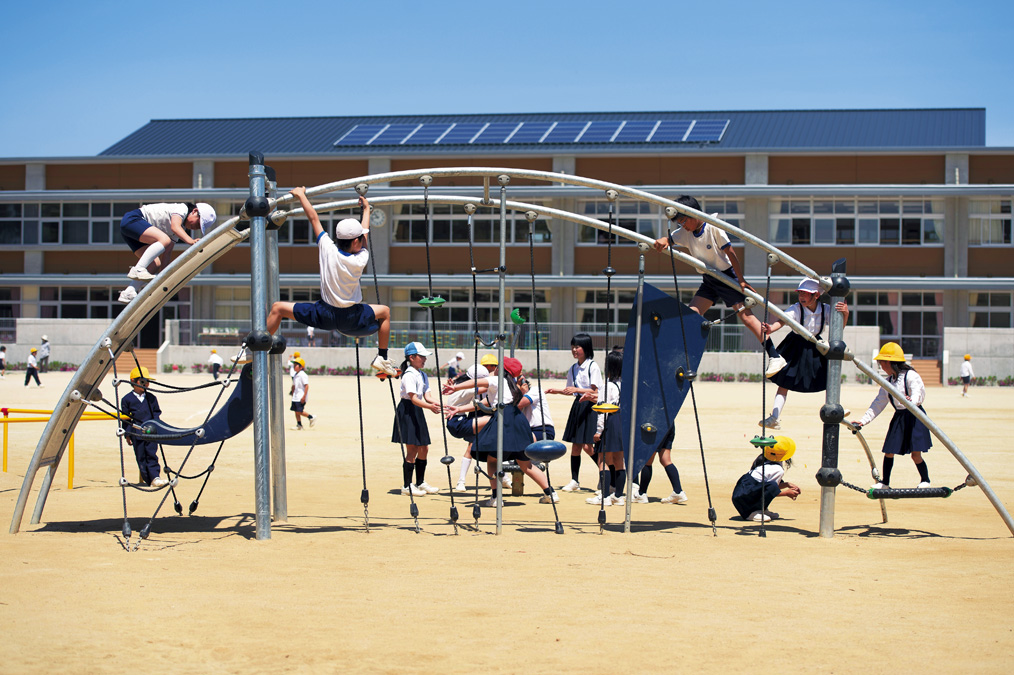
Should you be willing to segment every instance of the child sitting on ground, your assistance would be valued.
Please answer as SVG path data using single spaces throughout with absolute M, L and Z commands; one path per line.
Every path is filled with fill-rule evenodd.
M 385 305 L 363 304 L 360 278 L 369 260 L 367 244 L 371 208 L 367 199 L 360 196 L 359 203 L 363 213 L 362 222 L 351 218 L 342 219 L 335 227 L 335 243 L 324 230 L 318 215 L 306 196 L 305 186 L 292 189 L 292 194 L 297 198 L 312 226 L 319 251 L 321 299 L 314 303 L 274 302 L 267 319 L 267 329 L 272 335 L 278 330 L 282 319 L 293 319 L 305 325 L 358 337 L 378 333 L 378 353 L 371 365 L 373 369 L 391 376 L 397 375 L 397 371 L 388 357 L 388 345 L 390 330 L 390 308 Z
M 799 487 L 782 479 L 787 468 L 791 466 L 790 459 L 795 451 L 795 443 L 790 437 L 775 436 L 775 445 L 766 448 L 754 461 L 749 472 L 743 475 L 736 484 L 732 496 L 733 505 L 745 521 L 766 522 L 778 518 L 778 514 L 767 510 L 772 500 L 777 497 L 788 497 L 794 500 L 802 493 Z

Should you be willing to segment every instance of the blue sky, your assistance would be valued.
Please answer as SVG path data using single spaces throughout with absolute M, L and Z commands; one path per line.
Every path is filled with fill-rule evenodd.
M 54 157 L 95 155 L 152 119 L 397 114 L 600 111 L 986 107 L 987 145 L 1014 147 L 1014 2 L 761 2 L 599 1 L 404 2 L 286 1 L 67 2 L 7 3 L 0 26 L 3 104 L 0 108 L 0 157 Z

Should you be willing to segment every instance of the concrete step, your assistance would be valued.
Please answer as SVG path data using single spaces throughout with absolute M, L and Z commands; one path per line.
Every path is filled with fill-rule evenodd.
M 926 387 L 935 386 L 942 386 L 942 370 L 940 360 L 936 359 L 913 359 L 911 363 L 912 367 L 920 375 Z

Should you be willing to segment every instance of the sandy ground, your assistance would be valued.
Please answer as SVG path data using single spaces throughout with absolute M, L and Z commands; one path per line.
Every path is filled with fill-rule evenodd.
M 360 497 L 362 479 L 354 379 L 312 377 L 309 408 L 321 417 L 314 430 L 287 431 L 288 522 L 275 522 L 270 541 L 255 540 L 252 430 L 228 442 L 194 517 L 175 516 L 170 498 L 137 552 L 125 553 L 119 456 L 112 422 L 89 422 L 78 426 L 75 487 L 67 490 L 67 461 L 61 466 L 41 524 L 29 525 L 34 493 L 20 534 L 5 534 L 41 425 L 10 425 L 9 473 L 0 474 L 0 634 L 0 673 L 20 673 L 52 668 L 81 672 L 573 672 L 863 671 L 870 672 L 940 671 L 1011 672 L 1014 662 L 1014 538 L 980 490 L 971 487 L 947 499 L 888 502 L 889 523 L 882 523 L 878 503 L 839 487 L 834 538 L 819 538 L 819 489 L 813 477 L 820 458 L 819 396 L 791 394 L 780 432 L 794 437 L 800 448 L 787 478 L 804 489 L 798 501 L 776 500 L 772 508 L 783 516 L 758 537 L 759 525 L 741 522 L 729 501 L 733 484 L 750 465 L 761 405 L 760 385 L 702 383 L 696 388 L 717 530 L 713 535 L 692 407 L 681 412 L 675 454 L 691 502 L 679 507 L 658 501 L 670 491 L 663 472 L 656 470 L 647 505 L 634 504 L 632 533 L 623 533 L 624 508 L 610 507 L 605 534 L 598 533 L 597 508 L 584 503 L 589 493 L 561 494 L 560 515 L 567 533 L 554 535 L 552 509 L 539 503 L 532 482 L 525 497 L 507 497 L 502 534 L 495 537 L 495 510 L 485 508 L 475 528 L 467 495 L 456 495 L 460 527 L 452 527 L 442 442 L 432 446 L 428 483 L 444 487 L 440 494 L 419 499 L 421 533 L 415 534 L 407 497 L 399 496 L 400 450 L 389 442 L 392 415 L 388 387 L 374 380 L 366 381 L 366 458 L 371 528 L 366 531 Z M 958 389 L 930 389 L 926 409 L 973 461 L 1006 505 L 1014 507 L 1014 466 L 1009 458 L 1014 390 L 980 389 L 964 400 Z M 23 389 L 17 373 L 0 382 L 0 406 L 51 408 L 70 376 L 50 373 L 43 389 Z M 161 397 L 166 420 L 181 426 L 196 424 L 212 393 Z M 856 440 L 844 434 L 840 465 L 847 480 L 866 487 L 870 482 L 868 465 Z M 957 462 L 939 444 L 927 457 L 934 485 L 956 486 L 965 476 Z M 127 493 L 133 543 L 162 495 Z M 843 390 L 843 402 L 859 415 L 872 399 L 876 389 L 854 385 Z M 918 473 L 904 457 L 895 465 L 894 486 L 915 486 Z M 884 416 L 867 430 L 871 446 L 878 450 L 888 424 Z M 187 481 L 177 489 L 185 514 L 200 485 Z M 553 415 L 562 429 L 569 400 L 552 396 Z M 554 485 L 569 479 L 567 459 L 550 466 Z M 204 446 L 187 466 L 203 470 L 214 451 Z M 197 384 L 199 375 L 167 377 L 173 385 Z M 586 459 L 581 479 L 592 485 L 595 473 Z M 136 477 L 132 456 L 127 457 L 128 477 Z M 462 444 L 452 439 L 451 453 L 459 456 Z

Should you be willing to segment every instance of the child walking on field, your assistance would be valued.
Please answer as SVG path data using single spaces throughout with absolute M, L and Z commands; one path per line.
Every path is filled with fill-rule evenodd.
M 791 464 L 790 460 L 796 449 L 794 441 L 790 438 L 782 436 L 775 436 L 775 445 L 765 448 L 763 453 L 755 459 L 749 472 L 743 475 L 736 484 L 732 497 L 733 505 L 744 520 L 759 522 L 766 522 L 778 518 L 778 514 L 767 510 L 772 500 L 777 497 L 788 497 L 794 501 L 802 492 L 798 486 L 783 480 L 785 471 Z
M 292 430 L 303 431 L 302 418 L 307 417 L 310 428 L 314 426 L 316 419 L 314 415 L 305 412 L 308 393 L 310 387 L 307 374 L 305 370 L 305 361 L 301 358 L 296 358 L 291 362 L 294 373 L 292 377 L 292 384 L 290 389 L 291 401 L 290 409 L 295 413 L 296 423 Z
M 881 413 L 890 401 L 895 411 L 890 423 L 883 447 L 884 458 L 881 482 L 874 484 L 873 489 L 889 488 L 895 455 L 911 454 L 920 476 L 919 488 L 931 487 L 927 464 L 921 455 L 932 447 L 932 440 L 928 428 L 900 402 L 902 395 L 921 410 L 925 395 L 924 383 L 918 373 L 906 363 L 904 353 L 900 345 L 894 342 L 887 342 L 875 358 L 887 374 L 890 388 L 881 388 L 870 407 L 859 421 L 851 423 L 857 427 L 868 425 Z
M 971 380 L 974 375 L 971 363 L 971 356 L 966 354 L 960 369 L 960 376 L 963 384 L 962 397 L 968 397 L 968 391 Z
M 314 303 L 274 302 L 267 319 L 267 329 L 272 335 L 278 330 L 282 319 L 293 319 L 305 325 L 354 336 L 378 334 L 378 354 L 370 365 L 373 369 L 394 377 L 397 372 L 388 357 L 388 345 L 390 329 L 390 308 L 385 305 L 363 304 L 360 278 L 369 260 L 367 245 L 371 208 L 367 199 L 360 196 L 359 203 L 363 211 L 362 222 L 351 218 L 342 219 L 335 227 L 336 242 L 324 231 L 318 215 L 306 196 L 305 186 L 292 189 L 292 194 L 297 198 L 312 226 L 319 253 L 321 299 Z
M 392 434 L 392 443 L 404 442 L 406 455 L 403 465 L 403 487 L 401 491 L 404 495 L 422 496 L 438 492 L 437 488 L 428 485 L 424 479 L 427 465 L 428 447 L 431 441 L 423 410 L 440 413 L 442 408 L 432 397 L 428 377 L 423 371 L 427 357 L 432 354 L 420 342 L 411 342 L 404 348 L 405 360 L 401 366 L 401 399 L 397 407 Z M 416 483 L 412 481 L 413 470 L 416 476 Z

